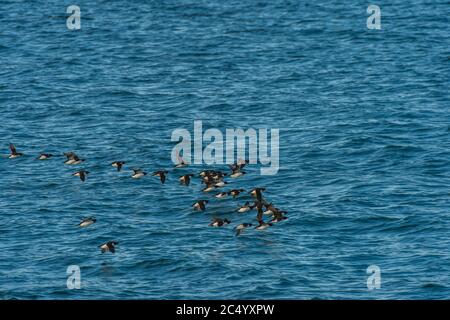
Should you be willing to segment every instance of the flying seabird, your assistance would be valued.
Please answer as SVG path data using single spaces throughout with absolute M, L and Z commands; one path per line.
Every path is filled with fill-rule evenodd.
M 253 225 L 250 223 L 242 223 L 240 224 L 235 227 L 236 235 L 237 236 L 238 236 L 243 232 L 245 228 L 251 227 Z
M 179 179 L 180 183 L 184 185 L 189 186 L 191 178 L 191 177 L 195 176 L 192 174 L 188 174 L 181 176 Z
M 216 198 L 220 199 L 223 198 L 227 197 L 229 194 L 229 192 L 220 192 L 216 194 L 215 197 Z
M 266 189 L 265 188 L 261 188 L 257 187 L 259 188 L 254 188 L 254 189 L 250 191 L 250 194 L 257 199 L 257 201 L 263 202 L 262 201 L 262 191 L 263 193 Z
M 209 226 L 216 227 L 220 227 L 227 224 L 231 223 L 231 221 L 226 218 L 225 219 L 217 218 L 213 218 L 211 224 L 210 222 Z
M 11 142 L 9 145 L 10 150 L 10 154 L 8 158 L 13 159 L 13 158 L 17 158 L 23 156 L 23 154 L 18 152 L 17 151 L 15 147 Z
M 234 189 L 230 191 L 229 190 L 229 194 L 234 198 L 236 198 L 240 193 L 246 191 L 243 189 Z
M 132 169 L 134 173 L 133 173 L 131 177 L 134 179 L 139 179 L 145 176 L 147 173 L 142 170 L 143 169 L 136 168 L 138 169 Z
M 118 245 L 118 242 L 114 241 L 109 241 L 99 246 L 99 249 L 100 247 L 102 253 L 108 252 L 115 253 L 115 246 Z
M 84 182 L 86 180 L 87 176 L 89 173 L 90 172 L 83 170 L 79 170 L 81 171 L 76 172 L 71 175 L 80 177 L 81 181 Z
M 37 157 L 37 160 L 46 160 L 53 156 L 54 155 L 46 153 L 42 153 L 38 156 L 40 157 Z
M 68 165 L 75 165 L 79 164 L 84 161 L 85 161 L 85 159 L 81 159 L 73 152 L 68 152 L 63 154 L 67 157 L 67 159 L 64 163 Z
M 125 163 L 125 161 L 115 161 L 110 165 L 113 167 L 117 168 L 117 171 L 121 171 L 122 167 Z
M 205 204 L 209 202 L 208 200 L 199 200 L 195 202 L 192 206 L 194 209 L 195 210 L 200 211 L 204 211 L 206 208 Z
M 93 217 L 89 217 L 87 218 L 83 218 L 81 222 L 80 222 L 78 226 L 81 227 L 86 227 L 96 222 L 96 219 Z
M 241 213 L 247 212 L 251 210 L 256 206 L 251 206 L 249 202 L 248 201 L 242 206 L 238 206 L 237 212 Z

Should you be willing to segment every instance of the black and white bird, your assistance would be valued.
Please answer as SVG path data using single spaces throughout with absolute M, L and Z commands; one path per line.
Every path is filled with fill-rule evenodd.
M 86 218 L 83 218 L 81 222 L 80 222 L 78 226 L 81 227 L 86 227 L 93 224 L 97 221 L 94 217 L 90 217 Z
M 175 166 L 175 168 L 182 168 L 188 166 L 188 163 L 185 161 L 184 160 L 179 154 L 177 154 L 177 158 L 178 162 Z
M 123 166 L 126 162 L 124 161 L 115 161 L 111 163 L 111 166 L 117 168 L 117 171 L 121 171 L 121 170 Z
M 40 160 L 47 160 L 53 156 L 54 155 L 46 153 L 42 153 L 35 159 Z
M 193 174 L 188 174 L 184 175 L 179 178 L 180 184 L 182 184 L 188 186 L 189 186 L 191 180 L 192 179 L 190 178 L 194 176 Z
M 138 169 L 132 169 L 133 171 L 133 175 L 132 173 L 131 178 L 135 179 L 139 179 L 145 176 L 146 175 L 148 174 L 141 169 L 137 168 Z
M 67 157 L 67 159 L 64 163 L 68 165 L 76 165 L 81 163 L 85 161 L 85 159 L 81 159 L 73 152 L 68 152 L 63 154 Z
M 262 220 L 261 220 L 257 223 L 259 223 L 258 226 L 255 227 L 256 230 L 264 230 L 273 225 L 272 224 L 271 222 L 267 223 Z
M 260 201 L 256 201 L 256 203 L 255 204 L 258 212 L 257 215 L 258 226 L 255 227 L 256 230 L 263 230 L 273 225 L 271 224 L 273 223 L 267 223 L 263 221 L 263 209 L 262 211 L 263 203 Z
M 229 192 L 220 192 L 216 194 L 215 197 L 215 198 L 222 199 L 228 196 L 229 194 Z
M 168 171 L 164 170 L 161 170 L 153 172 L 152 176 L 159 176 L 161 182 L 163 185 L 166 179 L 166 175 L 168 174 Z
M 211 224 L 210 222 L 209 226 L 216 227 L 221 227 L 223 226 L 231 223 L 231 221 L 226 218 L 225 219 L 217 218 L 213 218 Z
M 241 193 L 245 191 L 244 189 L 231 189 L 233 190 L 229 191 L 229 194 L 234 198 L 235 198 Z
M 266 214 L 268 211 L 272 213 L 273 217 L 273 219 L 268 222 L 272 223 L 276 223 L 287 219 L 288 218 L 284 215 L 288 212 L 279 209 L 273 206 L 271 205 L 273 204 L 270 204 L 266 205 L 267 210 L 263 213 Z
M 239 236 L 244 230 L 245 229 L 250 227 L 253 225 L 250 223 L 242 223 L 238 225 L 235 228 L 236 236 Z
M 87 176 L 89 173 L 90 172 L 85 170 L 81 170 L 72 174 L 74 176 L 78 176 L 83 183 L 86 180 Z
M 215 190 L 213 189 L 217 189 L 216 188 L 214 183 L 207 183 L 205 188 L 202 189 L 203 192 L 209 192 Z
M 232 173 L 230 175 L 231 178 L 237 178 L 247 173 L 241 170 L 246 166 L 249 162 L 248 160 L 240 160 L 235 163 L 228 166 L 232 171 Z
M 206 208 L 206 204 L 210 201 L 206 200 L 199 200 L 195 202 L 192 206 L 194 209 L 195 210 L 200 211 L 204 211 Z
M 99 246 L 99 249 L 100 247 L 102 253 L 108 252 L 115 253 L 115 246 L 119 244 L 118 243 L 117 241 L 109 241 Z
M 251 210 L 256 206 L 251 206 L 249 202 L 247 201 L 244 205 L 240 206 L 239 205 L 237 211 L 240 213 L 244 213 L 249 211 Z

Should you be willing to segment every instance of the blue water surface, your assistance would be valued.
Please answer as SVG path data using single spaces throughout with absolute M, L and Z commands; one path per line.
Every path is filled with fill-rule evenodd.
M 425 1 L 314 1 L 126 0 L 0 1 L 0 154 L 0 299 L 450 299 L 450 120 L 449 97 L 450 71 L 450 4 L 447 0 Z M 238 214 L 234 208 L 250 197 L 211 201 L 205 213 L 195 213 L 190 206 L 196 199 L 205 198 L 198 178 L 188 187 L 180 186 L 177 179 L 183 173 L 198 172 L 203 168 L 227 169 L 225 165 L 210 167 L 200 165 L 171 171 L 172 133 L 178 127 L 192 131 L 194 120 L 202 120 L 204 129 L 249 128 L 280 128 L 280 171 L 275 176 L 260 176 L 259 165 L 249 166 L 244 177 L 231 181 L 230 187 L 267 187 L 265 197 L 288 212 L 288 219 L 264 231 L 247 230 L 237 238 L 232 229 L 237 223 L 254 221 L 256 213 Z M 150 172 L 164 167 L 172 172 L 163 186 L 155 176 L 133 181 L 129 171 L 136 166 Z M 366 24 L 368 4 L 378 4 L 381 9 L 381 30 L 368 30 Z M 66 8 L 73 3 L 81 7 L 81 30 L 68 30 Z M 68 265 L 79 265 L 81 272 L 81 290 L 69 290 L 66 285 Z M 368 290 L 366 268 L 376 264 L 381 270 L 381 289 Z M 62 152 L 74 151 L 87 160 L 78 167 L 64 166 Z M 101 254 L 98 246 L 109 239 L 119 241 L 116 254 Z M 223 228 L 207 227 L 213 216 L 228 217 L 233 223 Z M 96 216 L 98 223 L 83 229 L 75 227 L 84 216 Z M 83 167 L 91 172 L 85 184 L 70 174 Z M 8 160 L 10 141 L 26 156 Z M 126 168 L 118 174 L 109 164 L 115 160 L 127 160 Z M 41 151 L 56 154 L 48 161 L 34 160 Z

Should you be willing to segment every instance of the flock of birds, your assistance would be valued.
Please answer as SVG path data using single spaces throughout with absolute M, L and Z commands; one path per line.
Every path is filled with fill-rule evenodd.
M 274 225 L 272 224 L 288 219 L 285 215 L 287 212 L 276 207 L 270 202 L 266 201 L 263 196 L 266 188 L 257 187 L 252 189 L 249 193 L 252 197 L 254 201 L 248 201 L 243 205 L 238 205 L 237 212 L 241 213 L 245 213 L 255 209 L 257 212 L 256 219 L 258 223 L 253 229 L 262 230 Z M 239 160 L 235 163 L 230 165 L 231 173 L 213 170 L 204 170 L 199 173 L 201 183 L 205 185 L 202 191 L 208 193 L 225 187 L 229 182 L 225 181 L 226 176 L 235 179 L 247 173 L 242 169 L 248 164 L 248 160 Z M 245 189 L 234 189 L 227 191 L 220 191 L 213 196 L 218 199 L 222 199 L 228 197 L 237 198 L 240 194 L 245 193 Z M 78 165 L 86 161 L 73 152 L 67 152 L 62 154 L 67 158 L 64 162 L 67 165 Z M 109 241 L 99 246 L 102 253 L 107 252 L 114 253 L 118 241 Z M 231 223 L 230 219 L 224 218 L 214 217 L 209 225 L 211 227 L 222 227 Z M 205 211 L 209 200 L 205 199 L 201 199 L 192 204 L 194 211 Z M 252 223 L 245 222 L 236 225 L 234 229 L 237 237 L 247 228 L 253 227 Z M 165 170 L 159 170 L 152 173 L 152 176 L 159 177 L 161 184 L 164 184 L 169 171 Z M 136 179 L 143 178 L 148 173 L 139 168 L 133 168 L 131 178 Z M 83 220 L 77 226 L 84 228 L 93 224 L 97 221 L 94 216 L 81 219 Z M 194 174 L 186 174 L 179 177 L 179 181 L 181 185 L 189 186 Z M 10 154 L 8 158 L 13 159 L 24 155 L 17 151 L 14 145 L 9 144 Z M 79 177 L 82 182 L 86 181 L 89 171 L 82 169 L 71 175 Z M 110 165 L 120 171 L 121 171 L 126 162 L 124 161 L 114 161 Z M 174 168 L 182 168 L 189 165 L 178 154 L 178 163 Z M 40 160 L 49 160 L 53 155 L 46 153 L 42 153 L 35 159 Z M 266 223 L 263 216 L 267 216 L 271 219 Z

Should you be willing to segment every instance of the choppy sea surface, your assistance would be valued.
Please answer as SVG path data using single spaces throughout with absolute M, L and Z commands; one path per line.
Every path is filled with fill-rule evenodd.
M 0 5 L 0 154 L 0 299 L 450 299 L 450 24 L 450 1 L 376 1 L 381 9 L 381 30 L 366 29 L 368 1 L 349 1 L 337 4 L 322 0 L 314 1 L 118 1 L 2 1 Z M 202 120 L 204 128 L 280 129 L 280 171 L 274 176 L 260 176 L 260 165 L 249 165 L 246 176 L 230 181 L 230 187 L 266 187 L 265 197 L 287 212 L 288 219 L 264 231 L 247 230 L 237 238 L 231 229 L 239 222 L 254 222 L 256 213 L 236 214 L 236 205 L 250 199 L 247 195 L 238 200 L 211 200 L 205 213 L 192 212 L 191 203 L 203 197 L 198 177 L 189 187 L 179 186 L 178 175 L 207 169 L 226 169 L 225 165 L 189 167 L 173 171 L 170 156 L 173 145 L 170 134 L 179 127 L 192 131 L 194 120 Z M 154 177 L 132 180 L 129 171 L 138 166 L 149 172 L 162 168 L 171 169 L 164 186 Z M 73 3 L 81 7 L 81 30 L 66 29 L 66 8 Z M 79 265 L 81 272 L 81 289 L 69 290 L 66 285 L 68 265 Z M 374 264 L 381 269 L 381 289 L 368 290 L 366 268 Z M 74 151 L 87 161 L 76 167 L 64 165 L 62 152 Z M 116 253 L 101 254 L 98 246 L 109 239 L 119 241 Z M 207 227 L 212 216 L 229 217 L 232 225 L 221 228 Z M 76 228 L 81 218 L 94 215 L 99 221 L 85 229 Z M 17 159 L 7 159 L 9 142 L 26 155 Z M 91 172 L 85 183 L 70 174 L 82 168 Z M 123 171 L 118 174 L 109 164 L 116 160 L 128 161 Z M 48 161 L 34 160 L 41 151 L 56 155 Z

